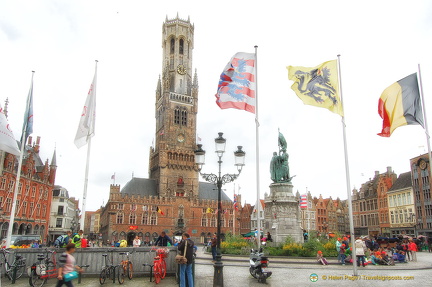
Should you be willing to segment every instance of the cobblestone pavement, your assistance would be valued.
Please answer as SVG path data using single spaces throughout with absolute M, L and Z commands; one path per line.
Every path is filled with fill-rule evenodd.
M 394 266 L 374 266 L 358 267 L 358 277 L 353 277 L 353 265 L 342 266 L 337 264 L 335 259 L 330 259 L 330 265 L 324 266 L 316 264 L 314 259 L 296 258 L 284 258 L 270 259 L 270 267 L 273 273 L 266 284 L 258 283 L 256 279 L 251 277 L 248 270 L 248 257 L 226 256 L 222 258 L 224 266 L 223 273 L 225 287 L 269 286 L 274 287 L 297 286 L 331 286 L 343 284 L 349 286 L 431 286 L 432 266 L 432 253 L 421 252 L 417 253 L 418 262 L 401 263 Z M 213 286 L 214 267 L 211 261 L 211 255 L 200 252 L 197 258 L 195 268 L 195 287 L 208 287 Z M 124 286 L 155 286 L 155 282 L 149 282 L 149 278 L 136 273 L 137 277 L 130 281 L 126 279 Z M 96 277 L 83 278 L 81 285 L 74 280 L 74 287 L 92 287 L 101 286 Z M 6 286 L 19 287 L 29 286 L 27 277 L 19 279 L 13 286 L 9 280 L 2 278 L 2 287 Z M 177 286 L 175 276 L 164 278 L 158 286 Z M 55 286 L 56 280 L 50 279 L 44 286 Z M 106 282 L 103 286 L 111 287 L 119 283 Z M 317 282 L 312 282 L 313 278 L 316 273 Z

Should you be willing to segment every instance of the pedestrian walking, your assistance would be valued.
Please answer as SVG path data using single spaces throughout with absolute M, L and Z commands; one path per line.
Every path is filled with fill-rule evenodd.
M 180 287 L 186 287 L 186 279 L 187 281 L 187 286 L 189 287 L 193 287 L 194 285 L 192 273 L 192 266 L 194 258 L 193 253 L 194 255 L 194 242 L 190 239 L 190 235 L 187 233 L 183 233 L 182 237 L 182 241 L 179 243 L 178 248 L 180 254 L 184 254 L 184 253 L 186 249 L 186 253 L 185 256 L 187 260 L 187 264 L 181 264 L 179 265 L 180 269 L 179 273 L 180 281 Z
M 216 261 L 217 249 L 217 241 L 216 232 L 213 236 L 212 241 L 211 239 L 211 243 L 212 259 L 214 263 Z
M 76 248 L 76 247 L 74 243 L 68 243 L 66 247 L 66 252 L 65 252 L 60 256 L 59 261 L 59 266 L 57 279 L 58 279 L 56 286 L 56 287 L 60 287 L 64 284 L 68 287 L 73 287 L 72 280 L 68 281 L 64 280 L 64 276 L 72 272 L 76 269 L 78 272 L 82 272 L 82 269 L 77 265 L 75 265 L 75 259 L 73 255 L 71 255 L 75 252 Z

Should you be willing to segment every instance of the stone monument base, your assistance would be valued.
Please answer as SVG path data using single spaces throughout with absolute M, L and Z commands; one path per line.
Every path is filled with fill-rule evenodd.
M 303 231 L 301 228 L 301 215 L 298 201 L 293 192 L 293 186 L 291 182 L 285 183 L 272 183 L 270 186 L 270 195 L 265 195 L 265 209 L 264 234 L 270 232 L 274 243 L 284 243 L 288 236 L 292 238 L 295 242 L 302 243 L 304 242 L 303 235 Z

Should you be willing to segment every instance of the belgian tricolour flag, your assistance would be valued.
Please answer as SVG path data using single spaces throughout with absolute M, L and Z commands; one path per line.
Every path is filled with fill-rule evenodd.
M 378 109 L 379 114 L 383 120 L 383 125 L 382 132 L 377 135 L 385 137 L 389 137 L 395 129 L 401 126 L 419 124 L 424 128 L 423 116 L 418 83 L 416 72 L 394 83 L 384 90 L 379 100 Z
M 164 213 L 158 206 L 157 208 L 157 212 L 161 214 L 162 215 L 164 215 Z

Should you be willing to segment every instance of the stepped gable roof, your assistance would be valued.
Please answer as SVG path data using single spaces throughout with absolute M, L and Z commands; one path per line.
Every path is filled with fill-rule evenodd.
M 411 172 L 406 172 L 399 175 L 399 176 L 392 186 L 388 191 L 393 191 L 407 188 L 412 187 Z
M 215 184 L 204 182 L 199 182 L 199 193 L 198 198 L 200 199 L 213 200 L 217 200 L 218 198 L 217 186 Z M 225 193 L 222 189 L 221 196 L 221 200 L 224 201 L 232 201 Z
M 121 193 L 124 194 L 130 195 L 151 196 L 157 196 L 157 189 L 156 180 L 152 179 L 140 178 L 133 177 L 130 181 L 126 183 L 126 185 L 122 188 Z

